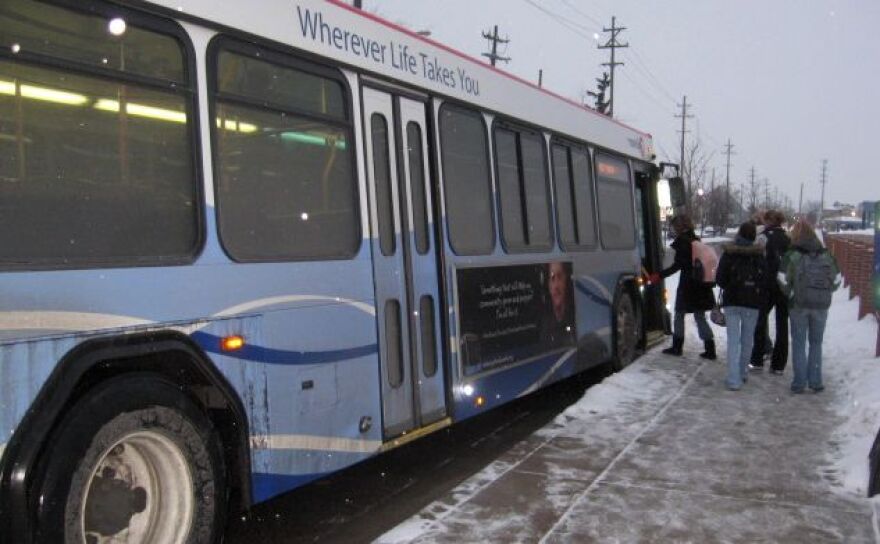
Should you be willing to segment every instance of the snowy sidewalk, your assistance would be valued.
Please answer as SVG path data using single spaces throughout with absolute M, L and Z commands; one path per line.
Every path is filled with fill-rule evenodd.
M 851 400 L 842 379 L 855 376 L 832 370 L 834 363 L 826 356 L 827 390 L 820 394 L 790 395 L 791 368 L 782 377 L 765 373 L 754 374 L 739 393 L 724 390 L 724 334 L 717 329 L 720 361 L 704 362 L 697 355 L 698 341 L 689 335 L 684 358 L 665 357 L 656 348 L 624 371 L 591 388 L 583 398 L 555 420 L 421 512 L 377 540 L 382 543 L 417 542 L 845 542 L 880 543 L 877 517 L 880 504 L 843 487 L 847 467 L 841 467 L 840 429 L 852 428 L 839 413 Z M 826 341 L 832 356 L 847 356 L 831 339 Z

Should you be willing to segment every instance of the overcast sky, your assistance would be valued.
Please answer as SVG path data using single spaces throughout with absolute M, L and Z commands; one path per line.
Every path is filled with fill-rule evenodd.
M 544 70 L 544 86 L 566 96 L 579 99 L 588 87 L 593 90 L 610 52 L 597 49 L 596 33 L 603 44 L 608 38 L 601 27 L 610 27 L 612 14 L 625 29 L 618 40 L 631 46 L 617 52 L 625 66 L 616 68 L 615 118 L 653 135 L 659 158 L 678 162 L 680 151 L 678 108 L 685 94 L 694 118 L 688 120 L 689 138 L 698 138 L 711 154 L 719 183 L 725 179 L 724 145 L 729 137 L 734 145 L 730 184 L 747 183 L 751 166 L 759 179 L 768 178 L 770 185 L 789 195 L 797 207 L 800 184 L 804 182 L 804 201 L 819 200 L 821 161 L 828 158 L 827 205 L 837 200 L 853 203 L 880 199 L 880 181 L 874 171 L 877 167 L 880 120 L 880 0 L 363 0 L 364 8 L 415 30 L 430 30 L 432 38 L 476 57 L 489 49 L 480 34 L 498 23 L 499 33 L 510 38 L 505 54 L 513 59 L 500 68 L 536 82 L 539 68 Z

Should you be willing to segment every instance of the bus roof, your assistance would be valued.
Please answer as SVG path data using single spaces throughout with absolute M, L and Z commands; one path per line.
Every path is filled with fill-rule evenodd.
M 217 2 L 213 0 L 150 0 L 155 4 L 183 14 L 279 42 L 391 80 L 414 89 L 459 100 L 533 124 L 631 156 L 646 160 L 654 159 L 653 143 L 649 134 L 636 130 L 595 111 L 515 76 L 497 69 L 475 58 L 338 0 L 261 0 L 257 3 L 243 2 Z

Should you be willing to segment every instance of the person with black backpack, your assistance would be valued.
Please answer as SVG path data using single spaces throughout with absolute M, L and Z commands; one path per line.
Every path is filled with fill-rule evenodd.
M 727 335 L 727 374 L 725 385 L 731 391 L 738 391 L 747 379 L 747 367 L 751 356 L 756 324 L 759 316 L 759 310 L 764 304 L 767 294 L 767 264 L 762 246 L 754 243 L 756 238 L 756 225 L 748 220 L 740 226 L 734 242 L 724 245 L 715 281 L 722 290 L 721 301 L 725 316 Z
M 832 294 L 840 285 L 838 266 L 833 256 L 827 252 L 809 224 L 801 219 L 792 230 L 792 248 L 785 254 L 779 276 L 781 286 L 788 298 L 792 337 L 792 353 L 794 377 L 790 387 L 793 394 L 803 393 L 807 386 L 817 393 L 824 389 L 822 377 L 822 343 Z M 809 340 L 809 353 L 807 353 L 807 340 Z
M 789 248 L 790 240 L 782 226 L 785 221 L 785 216 L 782 212 L 770 209 L 763 216 L 764 229 L 759 238 L 759 244 L 764 247 L 767 264 L 767 281 L 764 302 L 761 306 L 754 334 L 754 343 L 751 355 L 750 368 L 758 370 L 763 368 L 765 355 L 770 352 L 770 374 L 782 375 L 787 362 L 789 349 L 788 312 L 787 300 L 778 285 L 776 278 L 781 265 L 782 257 Z M 768 332 L 768 316 L 775 307 L 775 343 L 770 342 Z
M 659 283 L 659 276 L 667 277 L 679 271 L 681 272 L 677 289 L 674 312 L 672 345 L 662 351 L 666 354 L 682 356 L 685 333 L 684 324 L 685 314 L 693 313 L 699 336 L 704 343 L 704 350 L 699 357 L 711 360 L 717 359 L 713 333 L 704 313 L 714 308 L 713 284 L 695 278 L 693 244 L 699 240 L 694 231 L 694 225 L 689 216 L 682 214 L 672 218 L 670 226 L 677 235 L 671 246 L 675 251 L 674 263 L 651 280 Z

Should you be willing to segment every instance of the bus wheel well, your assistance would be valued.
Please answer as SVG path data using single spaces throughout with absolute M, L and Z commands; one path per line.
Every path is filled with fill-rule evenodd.
M 635 279 L 630 279 L 622 284 L 623 292 L 627 294 L 631 297 L 636 315 L 636 319 L 638 343 L 638 349 L 641 350 L 645 349 L 646 345 L 645 332 L 643 324 L 643 315 L 642 298 L 639 293 L 639 288 Z
M 228 384 L 217 381 L 218 376 L 211 376 L 216 372 L 205 367 L 205 362 L 197 362 L 190 350 L 170 349 L 141 354 L 101 360 L 88 369 L 77 383 L 72 397 L 68 399 L 67 406 L 71 405 L 81 398 L 90 389 L 107 380 L 127 374 L 142 373 L 152 373 L 166 378 L 179 385 L 181 391 L 193 400 L 204 412 L 214 426 L 220 438 L 228 472 L 230 511 L 239 511 L 250 507 L 250 463 L 248 427 L 245 414 Z
M 136 375 L 153 374 L 171 381 L 201 409 L 214 426 L 221 443 L 226 468 L 227 504 L 231 513 L 245 510 L 251 506 L 251 475 L 248 420 L 240 399 L 229 383 L 189 337 L 173 331 L 164 331 L 89 340 L 77 346 L 62 358 L 38 394 L 31 408 L 8 443 L 0 477 L 0 533 L 9 530 L 22 535 L 33 534 L 33 519 L 29 510 L 31 487 L 39 478 L 38 474 L 43 458 L 51 453 L 50 437 L 54 435 L 67 410 L 102 382 L 129 374 Z
M 623 277 L 616 286 L 611 307 L 612 343 L 611 369 L 618 371 L 629 365 L 638 355 L 638 351 L 644 347 L 643 330 L 641 323 L 641 312 L 640 299 L 635 280 L 630 277 Z

